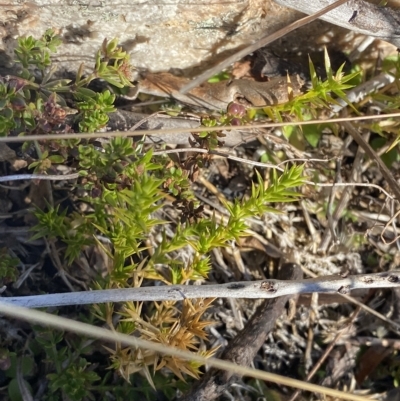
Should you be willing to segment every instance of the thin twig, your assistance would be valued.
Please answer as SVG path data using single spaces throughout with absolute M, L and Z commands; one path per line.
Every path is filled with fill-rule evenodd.
M 288 281 L 282 280 L 266 280 L 247 282 L 237 282 L 222 284 L 200 285 L 180 285 L 134 288 L 102 290 L 32 296 L 0 298 L 1 302 L 33 308 L 68 305 L 88 304 L 110 302 L 140 301 L 178 301 L 183 299 L 204 298 L 230 298 L 267 299 L 288 295 L 317 292 L 322 293 L 332 293 L 347 294 L 354 289 L 387 288 L 400 288 L 400 270 L 381 273 L 352 275 L 345 278 L 338 276 L 328 276 L 309 279 Z
M 92 139 L 95 137 L 105 137 L 109 138 L 116 137 L 124 137 L 150 135 L 167 135 L 181 133 L 187 133 L 189 128 L 184 128 L 165 129 L 149 130 L 127 131 L 113 131 L 89 133 L 50 134 L 42 135 L 31 135 L 11 137 L 0 137 L 0 142 L 4 142 L 8 143 L 15 142 L 24 142 L 36 140 L 44 141 L 49 140 L 76 139 Z M 275 128 L 289 126 L 300 126 L 327 123 L 337 123 L 346 121 L 350 121 L 354 122 L 368 120 L 377 120 L 400 117 L 400 112 L 387 114 L 362 116 L 334 118 L 328 119 L 320 119 L 304 121 L 293 121 L 274 123 L 268 122 L 260 124 L 237 126 L 224 126 L 206 127 L 207 131 L 211 132 L 220 131 L 242 131 L 259 129 L 264 128 Z M 190 132 L 195 133 L 200 133 L 204 131 L 204 127 L 190 128 Z
M 160 111 L 156 112 L 143 118 L 130 128 L 129 129 L 130 131 L 134 131 L 138 128 L 143 124 L 152 118 L 154 118 L 160 115 L 163 112 L 158 112 Z
M 390 325 L 395 332 L 400 335 L 400 324 L 392 320 L 375 310 L 361 302 L 355 298 L 351 296 L 343 294 L 337 294 L 341 297 L 351 303 L 360 307 L 366 312 L 367 312 L 376 317 L 382 321 Z M 315 278 L 318 276 L 304 266 L 302 266 L 302 270 L 308 275 Z
M 357 345 L 361 345 L 372 346 L 377 345 L 385 347 L 391 347 L 395 349 L 400 349 L 400 340 L 398 339 L 394 339 L 369 337 L 356 337 L 351 339 L 350 338 L 350 342 Z
M 348 106 L 349 102 L 351 104 L 357 103 L 364 99 L 365 97 L 381 88 L 394 82 L 395 78 L 394 74 L 391 74 L 387 72 L 384 72 L 361 84 L 351 89 L 346 92 L 346 96 L 347 102 L 341 99 L 337 99 L 337 104 L 333 105 L 332 104 L 330 116 L 336 114 L 344 108 Z
M 71 173 L 73 174 L 60 175 L 56 175 L 36 174 L 20 174 L 0 177 L 0 182 L 16 181 L 21 180 L 47 180 L 56 181 L 69 180 L 76 179 L 79 177 L 79 173 Z

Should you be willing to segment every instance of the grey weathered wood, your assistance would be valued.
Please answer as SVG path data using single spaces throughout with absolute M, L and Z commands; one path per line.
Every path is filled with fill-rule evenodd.
M 117 36 L 120 44 L 132 55 L 132 65 L 142 70 L 167 71 L 171 68 L 192 69 L 209 60 L 214 60 L 226 52 L 231 52 L 255 39 L 280 28 L 295 19 L 297 13 L 292 10 L 284 10 L 270 0 L 243 0 L 227 1 L 195 0 L 20 0 L 9 0 L 0 2 L 0 67 L 12 64 L 13 52 L 18 36 L 31 35 L 38 38 L 49 28 L 53 28 L 61 35 L 63 42 L 53 59 L 57 64 L 61 74 L 64 70 L 75 71 L 83 61 L 88 70 L 94 62 L 95 53 L 105 38 L 111 39 Z
M 348 2 L 324 15 L 320 18 L 323 20 L 361 34 L 372 36 L 389 42 L 400 48 L 400 10 L 396 10 L 389 7 L 380 7 L 362 0 L 349 0 Z M 312 14 L 336 0 L 274 0 L 277 4 L 288 7 L 307 14 Z
M 177 301 L 185 299 L 218 297 L 225 298 L 269 299 L 283 296 L 317 292 L 322 293 L 334 293 L 347 294 L 354 289 L 387 288 L 400 288 L 400 271 L 383 272 L 385 273 L 352 275 L 347 277 L 335 276 L 330 276 L 301 280 L 267 280 L 247 282 L 237 282 L 222 284 L 200 285 L 183 285 L 161 286 L 121 289 L 101 290 L 19 297 L 8 297 L 0 298 L 0 302 L 34 308 L 53 306 L 88 304 L 110 302 L 141 301 Z

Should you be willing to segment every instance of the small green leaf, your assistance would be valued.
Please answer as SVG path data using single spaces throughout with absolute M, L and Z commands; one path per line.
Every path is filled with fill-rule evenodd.
M 96 96 L 96 92 L 93 91 L 93 90 L 86 88 L 81 87 L 76 89 L 76 94 L 84 97 L 93 98 Z
M 10 401 L 24 401 L 26 398 L 22 396 L 17 379 L 12 379 L 10 383 L 8 385 L 8 394 L 10 398 Z M 32 389 L 31 385 L 24 379 L 22 379 L 24 383 L 25 387 L 29 392 L 32 398 L 33 398 Z
M 65 159 L 63 156 L 59 155 L 52 155 L 47 158 L 53 163 L 58 164 L 64 163 Z

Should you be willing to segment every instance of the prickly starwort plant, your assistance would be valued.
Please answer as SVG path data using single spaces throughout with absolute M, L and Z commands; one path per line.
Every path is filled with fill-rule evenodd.
M 49 243 L 56 244 L 64 269 L 72 275 L 81 258 L 92 249 L 104 255 L 106 261 L 97 272 L 91 272 L 91 283 L 85 283 L 95 289 L 128 288 L 154 284 L 160 285 L 185 284 L 207 279 L 211 268 L 210 254 L 215 248 L 224 247 L 247 235 L 247 218 L 275 211 L 273 203 L 293 202 L 301 198 L 296 189 L 304 183 L 303 166 L 294 166 L 272 176 L 267 187 L 260 173 L 255 174 L 256 180 L 243 200 L 223 201 L 228 214 L 225 218 L 204 215 L 204 206 L 197 199 L 191 188 L 201 168 L 211 160 L 208 154 L 190 155 L 183 161 L 175 157 L 157 156 L 141 142 L 135 142 L 130 138 L 114 138 L 97 147 L 91 141 L 65 140 L 36 143 L 30 167 L 41 174 L 51 171 L 54 165 L 67 162 L 80 173 L 72 191 L 76 208 L 72 211 L 56 203 L 49 202 L 44 210 L 37 209 L 32 239 L 46 238 Z M 0 83 L 0 136 L 37 133 L 93 132 L 107 125 L 109 113 L 115 110 L 114 103 L 116 95 L 112 89 L 131 85 L 129 56 L 119 47 L 116 39 L 103 42 L 91 71 L 87 72 L 81 66 L 74 80 L 54 79 L 50 55 L 56 50 L 61 41 L 50 29 L 38 40 L 31 37 L 20 39 L 16 51 L 16 60 L 23 70 L 19 76 L 2 77 Z M 211 322 L 203 318 L 211 304 L 211 299 L 191 301 L 185 299 L 181 302 L 102 304 L 91 306 L 89 320 L 94 324 L 103 324 L 113 330 L 209 356 L 217 350 L 203 347 L 207 339 L 206 328 Z M 63 338 L 63 334 L 37 328 L 35 347 L 41 347 L 45 355 L 50 391 L 46 399 L 95 399 L 95 392 L 105 394 L 111 376 L 100 377 L 84 352 L 94 352 L 84 340 L 79 341 Z M 134 349 L 117 344 L 100 350 L 110 355 L 112 367 L 128 381 L 144 375 L 148 387 L 156 388 L 165 378 L 166 370 L 181 380 L 173 385 L 178 388 L 188 377 L 199 378 L 200 365 L 141 349 Z M 333 76 L 327 56 L 327 81 L 318 80 L 311 62 L 312 89 L 304 95 L 292 99 L 287 104 L 265 108 L 264 113 L 280 121 L 290 113 L 298 116 L 335 102 L 331 93 L 345 99 L 344 90 L 350 87 L 345 83 L 354 76 L 344 76 L 340 70 Z M 223 144 L 223 133 L 207 131 L 209 127 L 244 124 L 255 119 L 255 112 L 233 102 L 221 116 L 203 117 L 204 132 L 193 135 L 191 146 L 214 150 Z M 95 78 L 106 81 L 110 88 L 99 94 L 87 87 Z M 3 277 L 12 277 L 12 262 L 0 269 Z M 175 215 L 167 215 L 163 210 L 168 201 L 174 206 Z M 113 388 L 117 398 L 122 394 L 131 394 L 122 386 Z

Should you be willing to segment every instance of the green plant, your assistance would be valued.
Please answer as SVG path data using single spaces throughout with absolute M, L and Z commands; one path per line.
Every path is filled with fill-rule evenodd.
M 343 73 L 344 64 L 342 64 L 336 72 L 333 71 L 326 47 L 324 53 L 325 68 L 327 79 L 324 80 L 318 77 L 312 60 L 309 57 L 309 65 L 311 81 L 311 88 L 301 95 L 295 96 L 289 91 L 288 95 L 290 100 L 284 104 L 269 106 L 262 109 L 265 114 L 274 121 L 281 122 L 288 120 L 292 120 L 294 115 L 299 121 L 305 121 L 318 118 L 318 114 L 323 110 L 330 110 L 331 106 L 338 105 L 338 98 L 345 102 L 354 112 L 358 114 L 358 112 L 353 104 L 348 101 L 345 91 L 355 86 L 354 82 L 361 73 L 357 70 L 348 74 Z M 290 126 L 284 127 L 284 134 L 294 144 L 298 147 L 304 148 L 306 140 L 311 146 L 316 147 L 324 129 L 328 128 L 333 132 L 337 132 L 338 129 L 335 124 L 329 123 L 300 127 Z
M 293 166 L 280 173 L 272 172 L 268 188 L 259 172 L 255 173 L 255 183 L 243 199 L 223 202 L 228 214 L 226 218 L 204 215 L 204 207 L 194 195 L 191 183 L 195 181 L 202 166 L 210 161 L 210 154 L 192 154 L 183 161 L 176 157 L 154 156 L 152 149 L 146 150 L 143 143 L 120 137 L 111 139 L 98 148 L 89 141 L 54 141 L 35 144 L 37 158 L 29 165 L 37 172 L 48 172 L 54 164 L 72 162 L 81 175 L 75 188 L 76 201 L 90 206 L 84 210 L 69 211 L 58 204 L 49 203 L 45 210 L 35 210 L 36 222 L 33 239 L 45 237 L 57 246 L 67 272 L 88 248 L 100 250 L 108 257 L 108 266 L 91 286 L 98 289 L 139 287 L 156 279 L 166 284 L 187 284 L 194 281 L 207 279 L 211 268 L 210 254 L 216 247 L 224 247 L 247 235 L 248 226 L 247 219 L 268 212 L 279 212 L 270 204 L 297 201 L 301 196 L 295 189 L 304 183 L 303 166 Z M 6 136 L 14 129 L 21 133 L 67 132 L 73 129 L 66 123 L 67 101 L 76 109 L 75 121 L 79 131 L 92 132 L 107 124 L 107 114 L 114 110 L 115 96 L 111 89 L 130 85 L 130 68 L 128 55 L 117 46 L 117 41 L 105 41 L 96 55 L 96 62 L 91 72 L 84 76 L 82 65 L 74 82 L 67 80 L 53 80 L 49 54 L 57 48 L 57 37 L 49 30 L 39 42 L 29 38 L 20 41 L 16 54 L 24 69 L 23 77 L 16 77 L 0 85 L 5 100 L 0 105 L 0 126 Z M 211 323 L 202 319 L 213 300 L 185 301 L 181 303 L 165 302 L 147 305 L 145 315 L 141 303 L 109 304 L 94 305 L 90 310 L 92 321 L 105 324 L 114 330 L 210 356 L 216 349 L 199 351 L 199 343 L 207 339 L 205 328 Z M 91 399 L 108 387 L 109 376 L 95 373 L 89 356 L 83 356 L 83 345 L 66 342 L 62 334 L 37 329 L 37 342 L 45 350 L 51 400 L 66 397 L 72 400 L 86 398 Z M 116 344 L 107 348 L 114 368 L 128 381 L 143 374 L 150 385 L 146 389 L 150 394 L 165 379 L 163 375 L 167 369 L 179 379 L 172 387 L 179 387 L 188 376 L 199 378 L 200 365 Z M 279 119 L 286 113 L 300 115 L 306 108 L 311 116 L 318 107 L 325 107 L 334 102 L 331 92 L 343 98 L 347 80 L 340 72 L 333 75 L 327 64 L 328 80 L 323 82 L 314 76 L 312 91 L 302 97 L 293 99 L 288 104 L 266 108 L 265 113 Z M 258 117 L 253 110 L 247 110 L 240 104 L 232 103 L 223 115 L 203 117 L 204 132 L 193 135 L 192 146 L 213 150 L 222 144 L 223 134 L 206 128 L 245 124 Z M 178 217 L 168 220 L 161 214 L 166 198 L 172 198 Z M 97 94 L 87 87 L 94 79 L 100 78 L 109 83 L 112 88 Z M 37 84 L 31 67 L 39 68 L 41 81 Z M 157 233 L 157 245 L 149 245 L 148 238 Z M 127 395 L 126 386 L 115 390 Z M 183 251 L 190 257 L 182 258 Z
M 328 53 L 325 47 L 325 67 L 327 79 L 323 80 L 318 77 L 311 59 L 309 59 L 309 64 L 312 88 L 308 90 L 305 94 L 294 97 L 287 103 L 277 106 L 264 107 L 264 111 L 272 118 L 282 121 L 281 112 L 288 112 L 295 115 L 301 120 L 305 110 L 314 117 L 316 117 L 316 111 L 323 109 L 329 109 L 330 105 L 337 105 L 336 98 L 342 99 L 352 108 L 354 112 L 358 113 L 354 106 L 348 101 L 344 91 L 354 86 L 347 83 L 354 79 L 359 73 L 358 71 L 348 74 L 343 73 L 344 64 L 343 63 L 334 75 L 333 71 Z
M 12 131 L 19 133 L 35 133 L 64 132 L 71 129 L 65 121 L 67 115 L 66 96 L 72 96 L 77 111 L 76 120 L 79 124 L 80 130 L 86 132 L 93 132 L 104 126 L 108 120 L 107 114 L 115 110 L 113 104 L 116 97 L 109 92 L 97 93 L 86 87 L 95 79 L 103 79 L 111 85 L 118 88 L 131 85 L 131 68 L 129 62 L 129 57 L 117 44 L 117 39 L 110 41 L 105 40 L 96 56 L 96 61 L 92 71 L 84 77 L 84 65 L 82 64 L 77 74 L 75 82 L 67 79 L 52 79 L 55 70 L 52 66 L 50 57 L 51 53 L 56 51 L 61 42 L 60 38 L 51 30 L 47 30 L 41 39 L 37 40 L 30 36 L 18 39 L 18 45 L 15 50 L 16 60 L 23 66 L 21 76 L 10 76 L 2 78 L 0 84 L 0 135 L 7 136 Z M 40 73 L 40 82 L 36 82 L 35 70 Z
M 99 376 L 89 368 L 90 364 L 81 354 L 90 352 L 91 346 L 91 342 L 87 343 L 85 339 L 80 339 L 76 341 L 71 340 L 66 344 L 63 332 L 56 332 L 47 328 L 35 327 L 35 338 L 30 348 L 37 354 L 45 353 L 44 360 L 46 366 L 46 370 L 51 372 L 54 368 L 54 373 L 47 373 L 47 378 L 49 381 L 49 386 L 46 400 L 53 401 L 67 398 L 73 401 L 80 401 L 84 399 L 95 399 L 92 392 L 95 388 L 94 383 L 100 380 Z
M 20 262 L 18 258 L 11 256 L 6 248 L 0 248 L 0 286 L 10 283 L 14 282 L 18 278 L 19 274 L 17 267 Z
M 111 247 L 101 246 L 113 261 L 108 276 L 97 284 L 96 288 L 106 288 L 140 286 L 144 279 L 159 280 L 169 284 L 176 284 L 206 278 L 211 267 L 208 255 L 215 247 L 226 246 L 231 241 L 246 235 L 246 218 L 273 210 L 267 203 L 274 202 L 289 202 L 298 199 L 299 194 L 292 189 L 302 184 L 302 167 L 293 167 L 280 175 L 274 174 L 272 178 L 273 184 L 265 189 L 263 179 L 258 175 L 258 183 L 254 184 L 249 199 L 225 204 L 230 216 L 226 223 L 219 222 L 214 218 L 204 218 L 194 206 L 190 210 L 180 209 L 187 218 L 177 225 L 174 237 L 169 238 L 164 234 L 160 243 L 149 256 L 144 241 L 153 229 L 160 230 L 168 222 L 150 217 L 162 207 L 163 189 L 171 188 L 171 193 L 179 195 L 190 204 L 194 198 L 189 187 L 184 170 L 163 168 L 163 162 L 170 166 L 171 161 L 160 159 L 154 163 L 151 151 L 141 155 L 142 144 L 135 147 L 131 139 L 111 139 L 104 152 L 86 146 L 80 145 L 81 164 L 85 169 L 85 187 L 98 194 L 95 198 L 85 199 L 92 203 L 93 213 L 79 216 L 74 213 L 70 216 L 51 208 L 48 212 L 40 211 L 35 212 L 40 223 L 35 227 L 36 237 L 53 234 L 67 245 L 65 252 L 71 263 L 79 250 L 79 244 L 96 244 L 95 235 L 96 231 L 111 240 Z M 118 311 L 111 304 L 93 306 L 96 316 L 117 330 L 131 334 L 137 332 L 144 338 L 186 348 L 196 348 L 196 343 L 188 338 L 205 337 L 203 330 L 208 323 L 199 320 L 209 303 L 195 303 L 185 312 L 180 312 L 173 303 L 166 302 L 155 306 L 147 321 L 141 317 L 141 304 L 127 303 Z M 199 368 L 184 362 L 142 354 L 143 351 L 117 346 L 114 350 L 110 349 L 114 366 L 128 379 L 133 372 L 140 371 L 152 382 L 149 366 L 154 365 L 155 371 L 166 366 L 180 378 L 183 372 L 197 377 Z M 189 246 L 193 251 L 193 259 L 186 264 L 176 256 L 180 250 Z M 124 318 L 118 324 L 114 324 L 116 313 Z M 158 269 L 161 264 L 168 269 L 161 273 Z M 138 259 L 141 263 L 132 263 L 132 258 Z M 125 161 L 124 168 L 117 167 Z M 176 338 L 187 338 L 178 342 Z
M 289 93 L 289 102 L 256 110 L 237 103 L 230 104 L 224 114 L 202 116 L 203 131 L 193 135 L 191 146 L 212 151 L 207 154 L 194 152 L 183 159 L 177 156 L 155 156 L 152 149 L 129 138 L 113 138 L 96 147 L 91 140 L 63 140 L 35 142 L 29 164 L 35 173 L 49 173 L 56 164 L 66 163 L 80 173 L 78 180 L 68 193 L 74 207 L 73 211 L 56 197 L 48 202 L 43 210 L 36 209 L 33 239 L 46 238 L 46 243 L 62 264 L 58 274 L 76 278 L 75 273 L 82 270 L 82 260 L 88 260 L 90 281 L 85 277 L 84 284 L 96 289 L 130 288 L 153 285 L 189 284 L 209 278 L 212 267 L 210 253 L 220 247 L 226 247 L 248 235 L 249 219 L 267 212 L 280 213 L 275 203 L 294 202 L 302 197 L 296 189 L 304 184 L 304 168 L 296 165 L 281 172 L 273 171 L 268 177 L 269 187 L 265 183 L 262 174 L 255 170 L 253 184 L 241 199 L 222 201 L 226 214 L 208 214 L 205 206 L 195 195 L 192 184 L 199 176 L 201 168 L 210 162 L 213 151 L 222 145 L 225 126 L 242 125 L 269 116 L 273 121 L 310 120 L 337 103 L 338 98 L 346 101 L 346 92 L 359 78 L 356 72 L 344 74 L 342 65 L 335 74 L 325 52 L 326 80 L 319 79 L 310 59 L 312 88 L 305 94 L 294 97 Z M 106 126 L 117 95 L 131 85 L 131 69 L 128 55 L 119 47 L 116 39 L 104 42 L 96 54 L 96 61 L 91 69 L 80 67 L 74 80 L 55 79 L 50 55 L 57 50 L 61 39 L 50 29 L 39 40 L 29 37 L 20 39 L 15 55 L 22 68 L 21 76 L 2 77 L 0 81 L 0 136 L 74 132 L 93 132 Z M 35 340 L 29 339 L 27 355 L 4 352 L 0 362 L 11 365 L 7 373 L 11 381 L 6 385 L 15 389 L 20 398 L 16 370 L 21 359 L 23 381 L 28 384 L 35 370 L 41 370 L 49 383 L 44 399 L 55 400 L 107 399 L 109 392 L 117 401 L 137 398 L 158 399 L 157 389 L 168 399 L 174 398 L 176 389 L 188 389 L 190 380 L 200 377 L 201 365 L 141 349 L 135 349 L 119 344 L 95 347 L 91 341 L 44 328 L 34 328 Z M 205 318 L 213 300 L 183 300 L 178 302 L 102 304 L 80 308 L 81 315 L 73 317 L 123 333 L 208 356 L 215 354 L 216 348 L 203 349 L 199 346 L 207 343 L 207 327 L 211 322 Z M 316 148 L 323 129 L 329 129 L 336 134 L 340 129 L 335 124 L 321 124 L 301 129 L 284 128 L 284 134 L 293 141 L 297 135 L 298 144 L 305 148 L 305 139 Z M 1 249 L 0 276 L 6 284 L 16 280 L 18 260 Z M 394 120 L 366 125 L 382 136 L 378 148 L 394 134 L 397 145 L 398 123 Z M 374 96 L 390 111 L 398 109 L 399 97 L 379 93 Z M 103 79 L 109 87 L 99 94 L 88 87 L 95 79 Z M 400 63 L 397 58 L 383 63 L 398 79 Z M 91 259 L 85 256 L 92 254 L 105 256 L 98 271 L 92 268 Z M 169 106 L 164 108 L 172 117 L 179 114 L 180 106 Z M 393 364 L 392 376 L 397 386 L 399 371 Z M 283 156 L 283 151 L 277 154 L 264 154 L 272 161 Z M 213 78 L 217 83 L 228 77 L 223 73 Z M 270 392 L 260 387 L 265 397 L 274 397 Z M 112 363 L 103 362 L 105 353 Z M 360 108 L 350 104 L 353 112 Z M 318 217 L 318 203 L 314 214 Z
M 144 152 L 142 143 L 134 143 L 131 138 L 113 138 L 100 149 L 89 143 L 65 143 L 60 148 L 53 142 L 50 149 L 36 145 L 40 157 L 30 165 L 38 172 L 47 171 L 53 163 L 63 162 L 68 153 L 64 148 L 78 146 L 77 162 L 81 177 L 78 187 L 87 192 L 80 200 L 91 205 L 91 211 L 86 213 L 70 212 L 48 203 L 47 211 L 36 210 L 37 223 L 34 229 L 34 240 L 43 237 L 63 242 L 63 256 L 71 266 L 85 247 L 99 247 L 108 255 L 110 262 L 108 273 L 93 285 L 97 288 L 109 288 L 139 286 L 146 280 L 160 280 L 168 284 L 178 284 L 206 278 L 211 268 L 209 253 L 216 247 L 226 246 L 229 242 L 246 235 L 246 218 L 273 210 L 268 203 L 294 201 L 300 195 L 292 190 L 303 183 L 301 167 L 295 167 L 272 177 L 273 185 L 266 189 L 260 174 L 248 199 L 225 205 L 231 216 L 226 222 L 203 217 L 203 207 L 196 199 L 191 189 L 191 182 L 195 180 L 202 165 L 210 158 L 206 155 L 191 156 L 184 161 L 162 157 L 153 157 L 152 151 Z M 84 78 L 81 68 L 74 83 L 64 81 L 52 82 L 46 78 L 46 90 L 52 91 L 47 98 L 42 85 L 35 86 L 31 97 L 37 99 L 35 110 L 43 110 L 39 119 L 35 113 L 32 122 L 33 129 L 51 132 L 61 123 L 62 107 L 59 95 L 68 94 L 74 96 L 80 131 L 92 131 L 107 123 L 107 113 L 113 111 L 114 96 L 109 90 L 97 95 L 85 87 L 92 79 L 101 78 L 118 87 L 126 83 L 126 69 L 129 64 L 126 54 L 116 47 L 116 41 L 105 42 L 97 55 L 94 71 Z M 92 308 L 95 316 L 116 330 L 196 351 L 199 339 L 206 339 L 204 329 L 209 323 L 200 319 L 210 304 L 210 300 L 184 304 L 181 312 L 174 303 L 155 304 L 147 319 L 142 318 L 141 305 L 129 303 L 117 308 L 113 304 L 97 305 Z M 182 361 L 143 354 L 143 351 L 124 348 L 117 344 L 114 349 L 109 349 L 114 366 L 128 381 L 133 372 L 142 372 L 154 387 L 150 365 L 155 372 L 165 366 L 182 380 L 186 373 L 198 378 L 199 366 Z M 72 399 L 82 397 L 86 389 L 95 376 L 85 374 L 88 367 L 87 360 L 67 354 L 76 361 L 76 366 L 49 375 L 53 392 L 62 391 Z M 232 104 L 225 115 L 203 119 L 204 127 L 242 124 L 248 121 L 248 114 L 242 105 Z M 154 217 L 163 207 L 163 200 L 168 194 L 176 197 L 174 204 L 181 215 L 172 238 L 163 229 L 169 222 Z M 32 47 L 31 41 L 19 43 L 25 66 L 41 62 L 41 66 L 47 67 L 46 46 L 41 42 Z M 219 145 L 221 134 L 206 131 L 193 139 L 197 146 L 213 149 Z M 161 231 L 162 239 L 149 255 L 146 239 L 153 230 Z M 187 247 L 191 248 L 192 258 L 185 262 L 178 256 L 180 251 Z M 99 241 L 99 236 L 109 239 L 109 246 Z M 208 350 L 204 355 L 212 355 L 215 350 Z M 57 357 L 52 346 L 53 358 Z M 165 266 L 162 272 L 157 266 Z
M 2 360 L 4 363 L 4 368 L 1 369 L 7 377 L 11 379 L 7 386 L 7 391 L 10 401 L 23 401 L 23 392 L 27 396 L 32 394 L 32 388 L 28 380 L 34 376 L 35 366 L 33 355 L 20 355 L 15 352 L 11 352 L 6 349 L 2 349 Z

